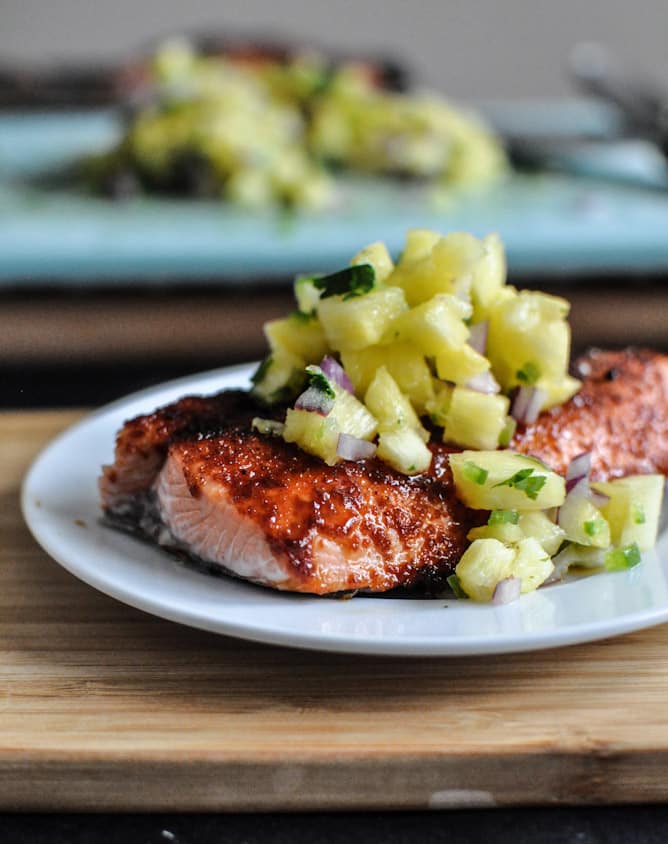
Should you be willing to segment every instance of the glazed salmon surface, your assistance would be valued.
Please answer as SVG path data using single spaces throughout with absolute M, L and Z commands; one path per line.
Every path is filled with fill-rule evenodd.
M 635 474 L 668 473 L 668 357 L 648 350 L 627 349 L 623 351 L 592 350 L 575 362 L 575 374 L 583 380 L 582 388 L 569 402 L 543 412 L 534 424 L 519 429 L 508 448 L 539 457 L 556 472 L 564 475 L 570 460 L 584 452 L 592 452 L 592 480 L 603 480 Z
M 459 503 L 454 493 L 446 454 L 435 457 L 430 474 L 411 479 L 397 473 L 376 459 L 359 463 L 343 462 L 331 468 L 289 443 L 260 436 L 246 430 L 235 430 L 218 437 L 173 445 L 155 487 L 161 521 L 168 526 L 177 544 L 204 561 L 219 563 L 236 575 L 282 589 L 320 594 L 360 589 L 383 591 L 424 578 L 435 580 L 452 571 L 466 545 L 466 534 L 474 522 L 473 515 Z
M 433 442 L 431 470 L 415 478 L 401 475 L 377 459 L 328 466 L 279 438 L 260 435 L 251 430 L 250 421 L 259 409 L 249 394 L 231 390 L 208 398 L 190 397 L 126 423 L 117 438 L 114 464 L 103 468 L 100 487 L 103 508 L 109 521 L 185 556 L 272 588 L 320 594 L 359 590 L 382 592 L 398 587 L 425 584 L 433 590 L 441 587 L 467 546 L 466 532 L 486 519 L 485 513 L 467 510 L 457 499 L 448 464 L 449 446 Z M 519 428 L 509 447 L 536 456 L 563 474 L 571 458 L 584 451 L 592 451 L 592 476 L 599 480 L 636 473 L 668 472 L 668 358 L 652 352 L 628 350 L 621 352 L 592 351 L 575 365 L 583 381 L 582 390 L 565 405 L 545 411 L 534 424 Z

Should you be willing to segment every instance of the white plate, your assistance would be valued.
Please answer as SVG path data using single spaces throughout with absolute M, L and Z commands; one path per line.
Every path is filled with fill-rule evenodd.
M 664 528 L 658 544 L 633 570 L 602 574 L 544 588 L 502 607 L 445 599 L 423 600 L 357 597 L 344 601 L 281 593 L 190 569 L 158 549 L 101 524 L 97 488 L 98 467 L 112 459 L 115 434 L 125 420 L 189 393 L 205 394 L 233 386 L 247 386 L 251 366 L 216 371 L 175 381 L 131 396 L 99 410 L 58 437 L 36 460 L 23 484 L 23 514 L 36 539 L 51 556 L 74 575 L 108 595 L 153 614 L 194 627 L 252 640 L 329 651 L 394 655 L 471 655 L 522 651 L 566 645 L 613 636 L 668 621 L 668 530 Z

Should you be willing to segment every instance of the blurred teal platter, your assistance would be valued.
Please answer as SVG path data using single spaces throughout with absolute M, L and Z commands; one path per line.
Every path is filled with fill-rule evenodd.
M 593 172 L 562 174 L 515 175 L 489 189 L 443 194 L 395 180 L 343 179 L 335 207 L 325 212 L 290 214 L 271 211 L 257 213 L 216 201 L 140 197 L 122 201 L 97 197 L 73 186 L 48 186 L 43 176 L 68 166 L 86 154 L 110 147 L 121 130 L 117 113 L 107 110 L 90 112 L 0 113 L 0 285 L 5 287 L 41 284 L 142 285 L 192 282 L 237 285 L 249 279 L 271 282 L 299 272 L 329 271 L 345 264 L 362 245 L 381 238 L 395 254 L 399 253 L 408 227 L 426 227 L 442 231 L 467 230 L 479 235 L 497 231 L 506 245 L 511 275 L 560 277 L 566 282 L 577 275 L 624 271 L 661 272 L 668 270 L 668 189 L 659 181 L 653 186 L 600 178 Z

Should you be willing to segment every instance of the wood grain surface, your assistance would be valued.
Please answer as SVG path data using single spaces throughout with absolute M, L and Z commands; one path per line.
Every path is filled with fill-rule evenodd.
M 117 292 L 112 295 L 39 293 L 0 297 L 0 361 L 5 365 L 29 362 L 59 363 L 175 359 L 188 361 L 204 357 L 221 360 L 252 360 L 265 355 L 266 344 L 261 327 L 266 320 L 284 315 L 294 307 L 291 289 L 287 286 L 271 290 L 230 293 L 215 291 L 174 294 L 163 291 L 132 293 Z M 568 298 L 572 304 L 570 319 L 575 349 L 593 345 L 618 347 L 633 344 L 668 349 L 668 280 L 663 279 L 650 286 L 636 286 L 631 283 L 621 288 L 609 288 L 601 284 L 555 285 L 546 288 L 551 292 Z
M 372 658 L 302 652 L 229 639 L 169 623 L 116 602 L 73 578 L 40 550 L 27 531 L 19 511 L 19 485 L 29 463 L 41 446 L 79 415 L 72 412 L 0 413 L 0 809 L 47 810 L 265 810 L 352 808 L 438 808 L 468 806 L 641 802 L 668 800 L 668 625 L 594 644 L 523 655 L 461 659 Z

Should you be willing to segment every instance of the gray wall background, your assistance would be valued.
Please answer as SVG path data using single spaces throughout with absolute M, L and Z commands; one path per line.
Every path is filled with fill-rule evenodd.
M 668 0 L 417 0 L 275 0 L 103 0 L 0 0 L 0 60 L 12 59 L 46 63 L 56 58 L 113 60 L 157 34 L 178 32 L 184 29 L 222 29 L 269 32 L 355 49 L 385 50 L 405 59 L 423 81 L 456 97 L 473 98 L 567 94 L 571 89 L 564 73 L 564 60 L 575 41 L 596 40 L 608 44 L 625 64 L 650 70 L 668 81 Z

